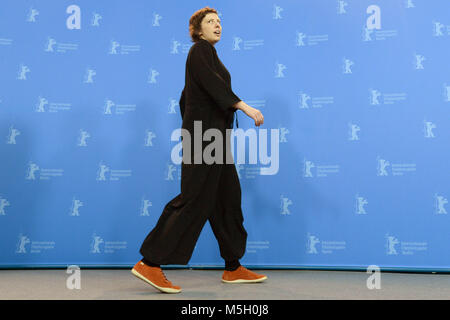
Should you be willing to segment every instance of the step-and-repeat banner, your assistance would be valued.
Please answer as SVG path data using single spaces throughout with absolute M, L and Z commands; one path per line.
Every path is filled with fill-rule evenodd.
M 371 264 L 384 268 L 450 270 L 450 213 L 450 2 L 446 0 L 395 0 L 163 1 L 93 1 L 8 0 L 0 2 L 0 267 L 53 266 L 131 266 L 140 258 L 139 247 L 158 219 L 166 203 L 180 192 L 181 165 L 173 160 L 172 152 L 181 141 L 171 136 L 181 125 L 179 101 L 184 84 L 186 56 L 192 44 L 188 29 L 190 15 L 206 5 L 218 10 L 223 30 L 221 41 L 215 45 L 218 55 L 231 74 L 233 91 L 249 105 L 261 110 L 266 122 L 258 128 L 251 119 L 238 110 L 239 128 L 259 145 L 258 153 L 246 148 L 246 159 L 237 165 L 242 189 L 242 207 L 248 236 L 246 253 L 240 263 L 252 266 L 347 268 L 365 268 Z M 223 266 L 215 236 L 206 222 L 190 262 L 191 266 Z

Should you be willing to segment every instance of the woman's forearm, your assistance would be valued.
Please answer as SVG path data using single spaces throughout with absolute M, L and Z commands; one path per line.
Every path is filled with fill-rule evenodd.
M 245 111 L 243 110 L 248 106 L 245 102 L 241 100 L 242 101 L 240 101 L 233 105 L 233 107 L 239 110 Z
M 244 112 L 244 113 L 255 121 L 255 125 L 259 126 L 259 125 L 264 123 L 264 118 L 260 110 L 254 108 L 250 106 L 243 101 L 242 100 L 233 105 L 233 107 Z

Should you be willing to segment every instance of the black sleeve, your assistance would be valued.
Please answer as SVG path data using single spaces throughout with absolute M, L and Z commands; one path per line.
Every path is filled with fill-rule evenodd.
M 199 85 L 208 93 L 221 109 L 225 111 L 231 110 L 236 111 L 233 105 L 242 100 L 235 95 L 231 88 L 215 70 L 214 65 L 214 57 L 213 48 L 206 43 L 201 42 L 195 44 L 195 46 L 192 50 L 190 60 L 190 68 L 194 78 Z
M 179 104 L 180 108 L 181 118 L 183 119 L 185 107 L 185 98 L 184 89 L 183 89 L 180 100 L 179 99 Z

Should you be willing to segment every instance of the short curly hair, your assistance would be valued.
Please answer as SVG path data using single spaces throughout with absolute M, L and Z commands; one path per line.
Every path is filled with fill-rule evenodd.
M 191 17 L 189 21 L 189 31 L 191 39 L 192 42 L 196 42 L 200 40 L 199 32 L 201 31 L 201 23 L 204 17 L 209 13 L 213 13 L 218 14 L 216 10 L 207 6 L 203 8 L 196 11 Z

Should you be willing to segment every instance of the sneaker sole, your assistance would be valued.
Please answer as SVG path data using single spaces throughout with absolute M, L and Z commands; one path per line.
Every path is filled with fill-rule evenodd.
M 146 282 L 154 287 L 159 290 L 165 293 L 177 293 L 181 292 L 181 289 L 167 288 L 161 287 L 155 284 L 146 278 L 138 272 L 133 268 L 130 272 L 138 278 Z
M 262 282 L 267 279 L 267 276 L 265 276 L 263 277 L 258 279 L 250 280 L 241 279 L 233 280 L 231 281 L 222 279 L 222 282 L 227 283 L 257 283 Z

